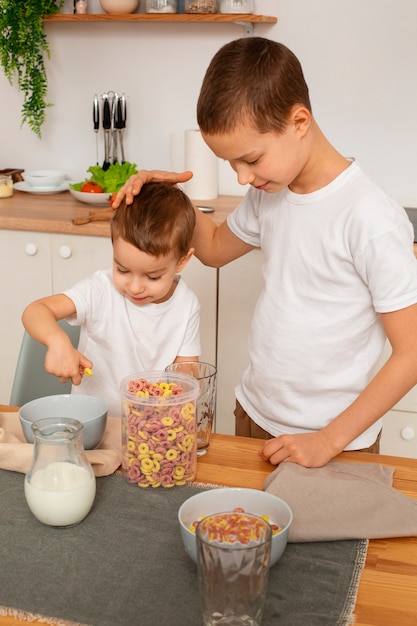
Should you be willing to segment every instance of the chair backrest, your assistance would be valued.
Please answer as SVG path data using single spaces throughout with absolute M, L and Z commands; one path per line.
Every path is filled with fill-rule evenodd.
M 21 406 L 27 402 L 37 398 L 52 395 L 70 393 L 72 382 L 61 383 L 59 378 L 46 372 L 44 365 L 46 351 L 46 347 L 34 340 L 25 330 L 18 358 L 10 399 L 10 404 L 16 406 Z M 58 323 L 67 333 L 74 347 L 78 346 L 80 331 L 79 326 L 72 326 L 64 320 L 60 320 Z

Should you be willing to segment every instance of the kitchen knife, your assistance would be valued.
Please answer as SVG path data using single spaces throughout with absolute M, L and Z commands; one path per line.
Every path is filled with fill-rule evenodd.
M 125 163 L 124 142 L 124 130 L 126 126 L 126 99 L 123 93 L 122 96 L 117 99 L 116 130 L 117 129 L 119 136 L 119 142 L 121 154 L 121 164 Z
M 95 94 L 93 104 L 93 123 L 94 131 L 96 135 L 96 161 L 97 165 L 99 165 L 98 154 L 98 135 L 100 120 L 99 106 L 99 102 L 97 94 Z
M 117 104 L 119 97 L 117 93 L 114 93 L 112 100 L 111 115 L 111 150 L 109 159 L 113 164 L 118 162 L 118 146 L 116 125 L 117 115 Z
M 104 99 L 103 108 L 103 127 L 104 131 L 105 151 L 105 157 L 102 168 L 105 172 L 110 166 L 110 139 L 111 121 L 110 102 L 109 104 L 108 94 L 103 94 L 102 98 Z

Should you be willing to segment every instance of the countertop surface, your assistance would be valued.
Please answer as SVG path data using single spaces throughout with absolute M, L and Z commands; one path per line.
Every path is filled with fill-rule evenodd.
M 80 225 L 73 224 L 73 220 L 79 218 L 85 218 L 97 216 L 105 207 L 94 208 L 90 205 L 78 201 L 67 191 L 55 194 L 32 194 L 15 190 L 13 196 L 9 198 L 0 198 L 0 229 L 71 234 L 79 235 L 110 236 L 109 218 Z M 211 206 L 215 208 L 214 213 L 207 213 L 217 225 L 221 224 L 227 216 L 238 204 L 242 198 L 241 196 L 219 196 L 212 200 L 192 200 L 198 206 Z M 417 242 L 414 246 L 414 252 L 417 258 Z
M 55 194 L 32 194 L 15 190 L 12 197 L 0 199 L 0 229 L 71 234 L 82 235 L 109 236 L 110 232 L 109 221 L 109 216 L 104 221 L 94 221 L 81 225 L 74 224 L 73 219 L 97 216 L 106 207 L 95 207 L 78 201 L 67 191 Z M 241 200 L 241 196 L 219 196 L 215 199 L 202 201 L 198 200 L 192 201 L 198 206 L 211 206 L 215 208 L 214 212 L 208 214 L 216 224 L 220 224 Z

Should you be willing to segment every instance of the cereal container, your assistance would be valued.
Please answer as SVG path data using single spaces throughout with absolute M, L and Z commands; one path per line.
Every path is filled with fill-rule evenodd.
M 134 373 L 122 380 L 121 387 L 122 417 L 122 463 L 123 473 L 129 482 L 144 488 L 151 487 L 155 488 L 160 487 L 168 488 L 185 485 L 193 481 L 195 477 L 197 460 L 196 417 L 196 404 L 199 393 L 199 382 L 191 376 L 154 371 Z

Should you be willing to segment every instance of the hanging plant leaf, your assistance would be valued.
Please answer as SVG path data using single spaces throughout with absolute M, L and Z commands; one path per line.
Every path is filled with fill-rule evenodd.
M 27 123 L 33 132 L 40 138 L 42 125 L 45 121 L 46 113 L 46 108 L 52 105 L 46 101 L 47 91 L 47 78 L 45 66 L 45 57 L 50 58 L 49 44 L 43 29 L 43 17 L 58 13 L 63 5 L 63 0 L 56 1 L 52 0 L 0 0 L 0 62 L 6 77 L 11 85 L 16 77 L 18 89 L 23 93 L 24 99 L 22 109 L 22 124 Z

